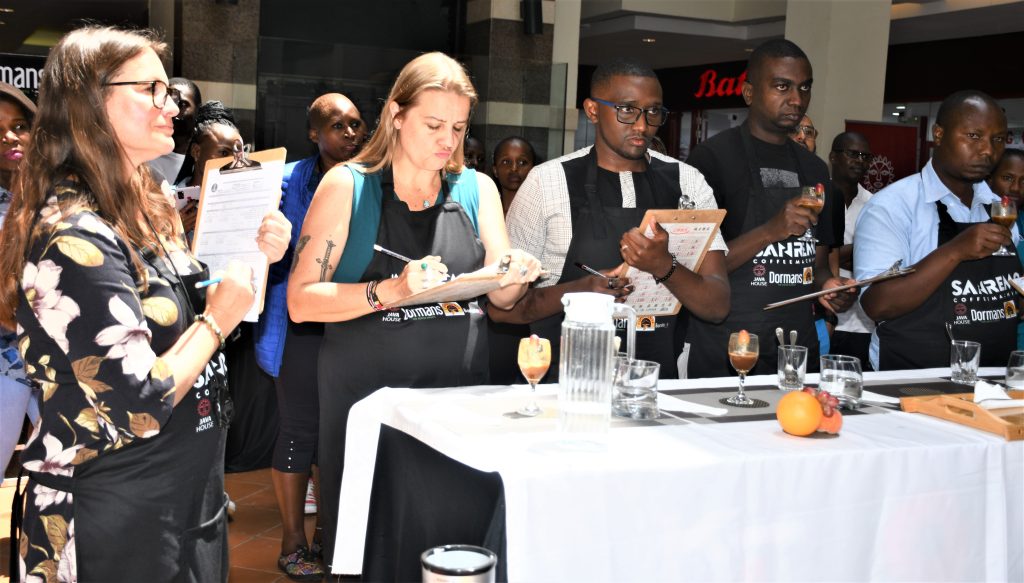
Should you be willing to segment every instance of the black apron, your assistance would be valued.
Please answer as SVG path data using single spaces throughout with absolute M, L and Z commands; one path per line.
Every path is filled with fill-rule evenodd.
M 780 326 L 787 332 L 794 329 L 798 331 L 798 344 L 808 347 L 807 372 L 817 372 L 819 364 L 819 347 L 812 302 L 804 301 L 768 311 L 762 310 L 766 304 L 788 299 L 813 291 L 816 243 L 800 241 L 798 236 L 791 236 L 783 241 L 772 243 L 743 265 L 729 273 L 731 292 L 731 309 L 727 318 L 719 324 L 712 324 L 691 316 L 685 338 L 689 345 L 688 378 L 731 376 L 735 373 L 728 360 L 727 347 L 730 334 L 744 329 L 759 336 L 759 360 L 750 374 L 771 374 L 777 370 L 777 343 L 775 329 Z M 742 232 L 746 233 L 769 220 L 783 208 L 787 201 L 800 195 L 800 187 L 764 188 L 753 143 L 749 130 L 744 124 L 740 131 L 751 184 L 745 209 L 727 208 L 729 213 L 744 212 Z M 791 151 L 801 185 L 808 185 L 809 181 L 795 152 Z M 787 140 L 787 147 L 800 147 Z M 819 222 L 819 227 L 831 228 Z
M 960 263 L 933 294 L 918 308 L 900 317 L 878 323 L 876 330 L 879 341 L 879 365 L 881 370 L 949 367 L 950 344 L 944 328 L 946 322 L 952 323 L 954 338 L 981 342 L 981 366 L 1005 366 L 1010 352 L 1016 349 L 1018 319 L 1017 315 L 1016 292 L 1008 283 L 1008 279 L 1019 275 L 1021 268 L 1018 256 L 992 256 Z M 939 216 L 938 246 L 943 245 L 974 224 L 954 222 L 944 204 L 937 200 L 936 205 Z
M 648 182 L 649 194 L 636 187 L 636 208 L 603 207 L 597 193 L 597 152 L 593 148 L 585 157 L 567 162 L 565 169 L 571 209 L 572 236 L 559 284 L 571 282 L 589 275 L 574 264 L 578 262 L 596 269 L 607 269 L 619 266 L 623 261 L 619 244 L 624 233 L 639 226 L 648 209 L 677 209 L 681 195 L 677 164 L 666 164 L 655 167 L 648 163 L 645 171 L 632 174 L 634 181 L 641 175 Z M 651 316 L 637 314 L 636 357 L 661 363 L 660 379 L 678 378 L 677 356 L 673 342 L 677 320 L 676 316 Z M 554 382 L 558 380 L 560 334 L 564 311 L 530 324 L 531 333 L 552 340 L 552 362 L 544 382 Z M 625 341 L 625 321 L 617 320 L 617 334 Z
M 381 387 L 435 388 L 486 384 L 488 380 L 488 360 L 486 318 L 475 300 L 413 306 L 372 313 L 350 321 L 326 324 L 319 362 L 320 433 L 318 454 L 322 495 L 319 508 L 327 565 L 332 562 L 349 408 Z M 485 251 L 461 205 L 451 198 L 447 181 L 442 179 L 443 203 L 415 213 L 395 197 L 388 172 L 382 176 L 382 209 L 376 244 L 408 257 L 439 256 L 453 275 L 475 271 L 484 265 Z M 364 282 L 389 278 L 401 272 L 405 263 L 381 253 L 375 253 L 359 281 Z
M 223 469 L 226 426 L 231 414 L 224 354 L 218 350 L 185 398 L 177 405 L 157 436 L 138 440 L 120 450 L 99 456 L 77 466 L 72 477 L 30 472 L 30 481 L 73 494 L 78 581 L 85 582 L 136 581 L 201 582 L 227 580 L 229 570 Z M 161 260 L 154 260 L 152 254 L 142 253 L 143 259 L 173 286 L 186 329 L 194 318 L 193 307 L 198 311 L 205 309 L 205 291 L 195 290 L 194 284 L 209 277 L 208 270 L 178 278 Z M 78 383 L 72 374 L 68 374 L 57 383 Z M 52 354 L 64 354 L 53 346 Z

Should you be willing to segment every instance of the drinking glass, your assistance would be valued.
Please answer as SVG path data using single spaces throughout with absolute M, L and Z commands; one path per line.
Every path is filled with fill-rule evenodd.
M 545 375 L 549 368 L 551 360 L 551 346 L 549 340 L 534 335 L 520 340 L 518 351 L 518 364 L 521 371 L 531 388 L 531 398 L 529 404 L 519 409 L 517 413 L 524 416 L 531 417 L 541 414 L 541 410 L 536 403 L 535 396 L 536 385 Z
M 951 380 L 956 384 L 973 385 L 978 381 L 977 376 L 980 360 L 981 346 L 979 342 L 963 340 L 954 340 L 951 344 L 950 364 L 951 370 Z
M 727 403 L 734 405 L 751 405 L 755 402 L 744 394 L 745 375 L 756 365 L 759 354 L 759 347 L 758 336 L 744 331 L 730 334 L 728 345 L 728 352 L 730 363 L 739 374 L 738 393 L 726 399 Z
M 808 354 L 807 346 L 783 345 L 778 347 L 778 359 L 777 384 L 780 389 L 785 391 L 800 390 L 804 387 Z
M 659 415 L 657 400 L 657 386 L 661 364 L 652 361 L 632 359 L 624 356 L 618 356 L 615 361 L 615 370 L 613 382 L 612 412 L 617 416 L 635 419 L 656 419 Z
M 1008 388 L 1015 389 L 1024 389 L 1024 351 L 1019 350 L 1011 352 L 1008 362 L 1006 371 L 1005 382 Z
M 825 195 L 823 185 L 819 184 L 815 186 L 809 186 L 801 188 L 801 195 L 798 201 L 798 206 L 806 208 L 810 210 L 817 216 L 823 208 Z M 816 243 L 817 239 L 812 234 L 811 228 L 808 228 L 799 240 Z
M 1007 197 L 1003 197 L 1002 199 L 992 204 L 990 214 L 993 222 L 1011 230 L 1017 219 L 1018 214 L 1016 206 L 1013 200 Z M 998 250 L 991 255 L 996 256 L 1013 256 L 1016 254 L 1008 250 L 1005 246 L 1001 246 Z
M 853 408 L 857 407 L 862 396 L 863 378 L 860 359 L 856 357 L 843 355 L 825 355 L 820 357 L 820 364 L 819 389 L 826 391 L 838 399 L 842 408 Z

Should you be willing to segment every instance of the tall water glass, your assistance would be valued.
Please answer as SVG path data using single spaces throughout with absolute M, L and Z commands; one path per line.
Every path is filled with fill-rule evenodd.
M 980 361 L 981 346 L 979 342 L 964 340 L 953 340 L 951 344 L 950 362 L 951 374 L 951 380 L 955 383 L 973 386 L 977 381 L 977 375 Z
M 825 355 L 820 357 L 820 377 L 819 388 L 828 392 L 839 400 L 841 408 L 853 408 L 857 407 L 862 396 L 863 378 L 860 358 L 844 355 Z

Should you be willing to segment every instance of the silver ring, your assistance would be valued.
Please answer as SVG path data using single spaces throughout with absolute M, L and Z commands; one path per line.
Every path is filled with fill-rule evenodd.
M 528 272 L 528 268 L 525 266 L 521 266 L 520 265 L 519 272 L 521 276 L 525 276 Z

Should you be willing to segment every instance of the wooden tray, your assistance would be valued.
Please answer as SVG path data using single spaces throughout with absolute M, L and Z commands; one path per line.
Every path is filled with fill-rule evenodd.
M 909 412 L 917 412 L 940 418 L 999 435 L 1008 440 L 1024 440 L 1024 407 L 1014 407 L 1002 409 L 988 410 L 973 402 L 974 395 L 970 393 L 907 397 L 900 398 L 902 410 Z M 1009 390 L 1009 396 L 1014 399 L 1024 399 L 1024 390 Z

